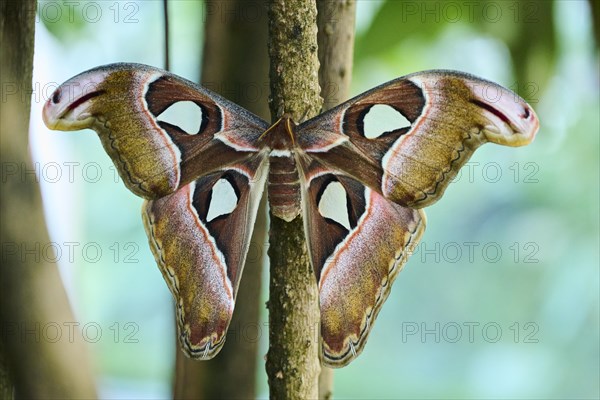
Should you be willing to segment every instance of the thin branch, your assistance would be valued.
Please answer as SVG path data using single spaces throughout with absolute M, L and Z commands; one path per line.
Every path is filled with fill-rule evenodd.
M 321 96 L 324 100 L 323 110 L 327 110 L 348 99 L 352 73 L 354 41 L 356 4 L 355 0 L 317 0 L 319 29 L 318 38 L 320 68 L 319 73 L 319 81 L 321 88 Z
M 270 260 L 269 331 L 269 348 L 266 365 L 270 390 L 270 397 L 276 399 L 315 399 L 318 395 L 318 377 L 320 369 L 319 354 L 319 322 L 318 293 L 314 273 L 310 264 L 304 237 L 302 217 L 298 216 L 289 223 L 271 215 L 269 256 Z M 317 43 L 316 6 L 314 0 L 269 0 L 269 42 L 271 93 L 270 107 L 273 120 L 285 112 L 290 113 L 297 121 L 303 116 L 311 117 L 320 111 L 322 102 L 319 96 Z
M 270 104 L 273 121 L 285 112 L 291 113 L 293 117 L 298 123 L 303 116 L 313 116 L 320 112 L 322 105 L 322 100 L 319 95 L 320 89 L 318 79 L 317 31 L 316 20 L 316 5 L 314 0 L 269 0 L 269 52 L 271 63 L 270 73 L 271 91 L 272 98 Z
M 169 39 L 169 25 L 168 4 L 168 0 L 163 0 L 163 6 L 164 28 L 164 69 L 170 72 L 169 44 L 170 40 Z

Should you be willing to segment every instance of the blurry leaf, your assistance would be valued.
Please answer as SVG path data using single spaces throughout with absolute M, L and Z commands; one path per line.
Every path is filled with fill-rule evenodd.
M 109 11 L 99 6 L 98 3 L 89 2 L 59 1 L 40 1 L 38 5 L 37 18 L 38 22 L 42 22 L 49 32 L 58 39 L 62 41 L 76 37 L 82 33 L 85 29 L 87 24 L 97 22 L 102 17 L 102 13 Z
M 557 46 L 553 22 L 553 1 L 541 0 L 513 1 L 499 2 L 492 0 L 487 0 L 480 2 L 408 2 L 387 0 L 379 9 L 365 33 L 357 37 L 355 58 L 359 59 L 371 56 L 381 58 L 401 44 L 412 39 L 432 43 L 451 30 L 455 31 L 460 27 L 488 35 L 505 43 L 511 54 L 516 77 L 516 81 L 510 88 L 535 105 L 554 70 L 557 54 Z M 412 54 L 405 54 L 408 59 Z
M 370 27 L 363 35 L 357 36 L 355 48 L 356 58 L 365 57 L 379 53 L 388 51 L 394 48 L 409 36 L 414 35 L 424 36 L 429 39 L 433 39 L 444 27 L 446 23 L 440 23 L 439 18 L 433 15 L 429 18 L 423 12 L 422 7 L 429 7 L 423 2 L 413 2 L 395 1 L 391 0 L 386 2 L 382 5 L 373 19 Z M 432 8 L 439 8 L 439 2 L 430 3 Z
M 477 21 L 480 30 L 504 41 L 508 47 L 512 57 L 516 80 L 515 84 L 510 88 L 534 105 L 539 101 L 540 93 L 547 84 L 554 71 L 555 63 L 557 59 L 557 45 L 554 28 L 553 6 L 554 2 L 546 0 L 503 2 L 488 0 L 482 5 L 481 18 Z

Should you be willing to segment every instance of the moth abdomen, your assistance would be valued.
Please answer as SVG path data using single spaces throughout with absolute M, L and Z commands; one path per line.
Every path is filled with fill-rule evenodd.
M 301 194 L 300 181 L 296 161 L 291 152 L 287 152 L 289 154 L 282 157 L 272 155 L 269 159 L 270 165 L 268 181 L 268 193 L 271 210 L 274 215 L 287 221 L 291 221 L 300 213 L 301 207 Z

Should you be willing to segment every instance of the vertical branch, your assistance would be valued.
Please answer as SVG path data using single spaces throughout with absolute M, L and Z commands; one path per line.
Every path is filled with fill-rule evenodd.
M 318 52 L 320 65 L 319 74 L 319 81 L 321 89 L 321 96 L 324 101 L 323 109 L 327 110 L 346 100 L 349 96 L 349 90 L 352 70 L 355 24 L 355 15 L 356 5 L 355 0 L 317 0 L 318 16 L 317 22 L 318 26 Z M 319 399 L 326 400 L 332 398 L 333 392 L 333 370 L 323 366 L 319 379 Z
M 11 174 L 5 175 L 0 193 L 0 241 L 2 245 L 2 261 L 0 265 L 0 316 L 2 361 L 0 368 L 8 365 L 17 398 L 95 398 L 95 390 L 91 369 L 81 334 L 62 335 L 58 340 L 50 340 L 45 334 L 45 327 L 74 328 L 75 321 L 55 263 L 50 261 L 40 253 L 50 241 L 44 219 L 40 190 L 35 179 L 23 179 L 21 172 L 33 169 L 28 150 L 28 135 L 31 98 L 36 0 L 0 2 L 0 76 L 3 97 L 0 109 L 0 158 L 5 166 L 12 166 Z M 5 370 L 0 376 L 7 377 Z
M 201 84 L 262 117 L 268 119 L 268 86 L 267 22 L 264 2 L 260 0 L 208 0 L 204 6 L 205 20 Z M 225 346 L 213 360 L 204 362 L 189 359 L 182 353 L 177 342 L 174 399 L 214 399 L 247 399 L 256 397 L 256 376 L 258 353 L 258 341 L 251 337 L 254 327 L 258 327 L 261 303 L 262 260 L 264 255 L 251 253 L 247 258 L 236 299 L 236 303 Z M 251 249 L 263 249 L 266 238 L 266 203 L 263 198 L 254 228 Z
M 319 29 L 318 38 L 319 60 L 320 64 L 319 75 L 319 81 L 321 88 L 321 96 L 324 100 L 323 110 L 327 110 L 348 99 L 352 73 L 354 41 L 356 4 L 355 0 L 317 0 L 318 13 L 318 25 Z
M 163 8 L 164 30 L 164 69 L 170 72 L 169 41 L 170 43 L 169 36 L 169 23 L 168 4 L 168 0 L 163 0 Z
M 595 36 L 596 46 L 600 46 L 600 6 L 597 1 L 591 0 L 589 0 L 592 16 L 593 29 L 595 34 Z
M 269 255 L 270 259 L 269 331 L 269 348 L 266 365 L 271 398 L 282 399 L 315 399 L 318 395 L 318 377 L 320 369 L 319 354 L 319 321 L 318 294 L 314 273 L 310 264 L 304 237 L 302 217 L 298 216 L 289 223 L 271 215 Z M 321 108 L 322 101 L 319 96 L 317 42 L 316 7 L 314 0 L 269 0 L 269 41 L 271 96 L 270 108 L 273 120 L 285 112 L 290 113 L 297 122 L 304 116 L 314 116 Z
M 321 110 L 322 100 L 319 95 L 318 69 L 316 7 L 314 0 L 269 0 L 269 42 L 271 97 L 270 107 L 273 120 L 285 112 L 291 113 L 294 120 L 299 121 L 304 115 L 314 116 Z

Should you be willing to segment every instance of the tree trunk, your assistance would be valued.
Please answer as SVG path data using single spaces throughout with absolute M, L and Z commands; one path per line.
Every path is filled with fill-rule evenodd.
M 327 110 L 348 99 L 350 86 L 353 58 L 355 23 L 355 13 L 356 5 L 355 0 L 317 0 L 318 16 L 318 50 L 320 66 L 319 73 L 319 81 L 321 89 L 321 96 L 324 100 L 323 111 Z M 326 400 L 331 399 L 333 395 L 333 370 L 323 366 L 319 378 L 319 399 Z
M 28 152 L 28 134 L 32 79 L 35 11 L 36 0 L 8 1 L 0 3 L 0 56 L 2 96 L 0 115 L 0 158 L 2 162 L 2 189 L 0 196 L 2 259 L 0 270 L 0 314 L 2 365 L 7 365 L 17 396 L 23 398 L 94 398 L 95 392 L 92 374 L 82 336 L 75 327 L 76 323 L 60 279 L 43 215 L 41 196 L 35 177 L 31 175 L 33 168 Z M 7 377 L 6 371 L 1 371 L 0 376 Z M 8 393 L 3 387 L 1 393 Z
M 268 120 L 268 84 L 267 21 L 263 3 L 252 0 L 237 0 L 217 1 L 211 0 L 206 2 L 205 13 L 206 20 L 201 83 L 208 88 Z M 220 353 L 211 361 L 201 362 L 188 359 L 177 347 L 174 397 L 183 399 L 206 398 L 248 399 L 256 397 L 256 374 L 259 338 L 253 335 L 260 333 L 258 322 L 261 303 L 260 299 L 262 275 L 261 271 L 266 239 L 266 216 L 265 199 L 263 199 L 254 229 L 251 249 L 246 262 L 226 343 Z M 255 19 L 234 17 L 237 15 L 257 15 Z
M 319 29 L 318 38 L 319 60 L 320 64 L 319 75 L 319 81 L 321 88 L 321 96 L 324 101 L 323 110 L 327 110 L 348 99 L 352 73 L 354 42 L 356 0 L 317 0 L 318 13 L 318 25 Z
M 270 260 L 269 327 L 269 348 L 266 365 L 270 390 L 270 397 L 276 399 L 315 399 L 318 395 L 318 377 L 320 369 L 319 354 L 319 319 L 318 294 L 314 272 L 310 264 L 304 237 L 302 217 L 298 216 L 289 223 L 271 215 L 269 256 Z M 269 0 L 269 41 L 271 100 L 270 105 L 273 122 L 285 112 L 290 113 L 297 122 L 304 116 L 314 116 L 320 111 L 322 100 L 319 96 L 317 43 L 316 6 L 314 0 Z
M 14 388 L 13 379 L 11 375 L 10 376 L 9 366 L 5 357 L 5 352 L 2 341 L 0 341 L 0 399 L 6 400 L 10 400 L 14 399 Z

